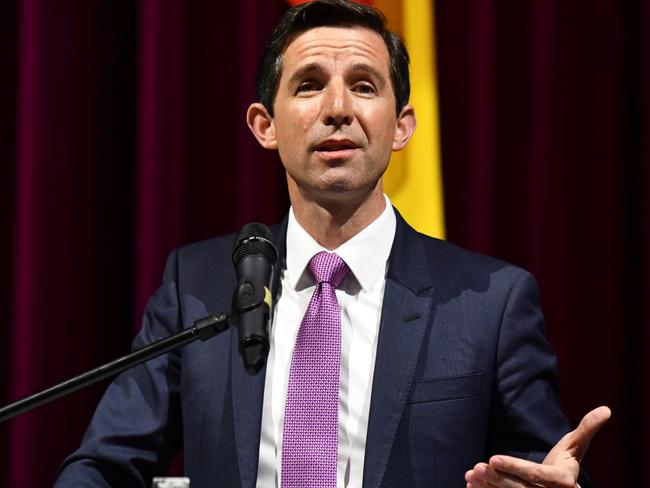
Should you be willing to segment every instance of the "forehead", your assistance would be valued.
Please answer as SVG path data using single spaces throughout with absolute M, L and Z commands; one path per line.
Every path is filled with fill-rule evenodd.
M 298 35 L 289 43 L 284 52 L 283 59 L 283 67 L 285 72 L 289 72 L 303 65 L 315 63 L 320 64 L 357 63 L 361 62 L 369 64 L 382 73 L 388 75 L 389 67 L 389 54 L 383 39 L 378 33 L 363 27 L 328 27 L 312 28 Z

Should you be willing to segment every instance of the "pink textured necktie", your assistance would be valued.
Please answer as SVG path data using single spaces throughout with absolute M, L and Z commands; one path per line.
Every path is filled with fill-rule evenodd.
M 284 423 L 281 475 L 281 488 L 308 488 L 337 487 L 339 381 L 341 341 L 341 324 L 340 311 L 335 292 L 349 271 L 348 266 L 338 255 L 321 251 L 312 258 L 309 265 L 317 284 L 298 332 L 290 369 Z

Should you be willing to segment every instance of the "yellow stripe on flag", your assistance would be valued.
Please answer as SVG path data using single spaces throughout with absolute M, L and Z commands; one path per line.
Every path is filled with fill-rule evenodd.
M 439 238 L 445 238 L 443 195 L 440 153 L 438 101 L 435 65 L 433 0 L 375 0 L 374 5 L 385 13 L 388 19 L 388 26 L 402 35 L 411 57 L 411 102 L 415 109 L 418 129 L 404 151 L 393 153 L 389 167 L 384 178 L 384 187 L 386 192 L 407 221 L 420 232 Z M 395 20 L 396 15 L 401 17 Z

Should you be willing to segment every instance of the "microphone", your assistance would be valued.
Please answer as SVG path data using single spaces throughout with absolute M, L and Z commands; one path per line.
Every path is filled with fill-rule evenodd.
M 278 254 L 270 229 L 263 224 L 254 222 L 244 226 L 235 239 L 232 256 L 238 280 L 232 302 L 232 320 L 239 332 L 239 346 L 246 370 L 252 374 L 258 373 L 265 363 L 269 349 L 269 326 L 272 307 L 271 281 L 274 268 L 278 259 Z

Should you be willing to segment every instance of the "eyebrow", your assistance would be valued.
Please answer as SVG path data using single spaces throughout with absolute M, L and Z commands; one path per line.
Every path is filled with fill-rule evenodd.
M 385 78 L 377 69 L 370 65 L 365 63 L 358 63 L 353 65 L 350 71 L 353 72 L 359 72 L 364 73 L 376 79 L 380 85 L 379 88 L 383 88 L 386 85 L 387 81 Z
M 353 73 L 364 73 L 376 79 L 381 89 L 385 86 L 387 82 L 386 78 L 374 67 L 366 63 L 357 63 L 352 66 L 349 71 Z M 308 73 L 324 73 L 325 71 L 321 65 L 317 63 L 310 63 L 301 67 L 291 75 L 288 81 L 289 86 L 293 85 L 303 79 Z
M 320 73 L 324 72 L 322 66 L 317 63 L 310 63 L 296 70 L 292 75 L 288 81 L 288 83 L 290 86 L 296 83 L 305 77 L 309 73 L 315 72 L 316 73 Z

